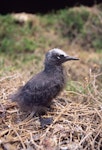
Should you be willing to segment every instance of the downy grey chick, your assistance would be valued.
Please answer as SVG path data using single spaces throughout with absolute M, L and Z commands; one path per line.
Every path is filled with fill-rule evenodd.
M 61 49 L 55 48 L 46 53 L 45 61 L 44 66 L 45 64 L 44 70 L 31 78 L 26 84 L 19 89 L 18 90 L 16 93 L 11 96 L 12 101 L 13 101 L 17 102 L 21 109 L 21 110 L 29 112 L 29 111 L 33 111 L 36 114 L 40 114 L 40 115 L 44 112 L 45 112 L 47 107 L 50 106 L 52 100 L 61 92 L 64 87 L 66 83 L 66 77 L 64 73 L 64 69 L 62 64 L 67 61 L 73 60 L 77 60 L 79 59 L 68 55 L 63 51 Z

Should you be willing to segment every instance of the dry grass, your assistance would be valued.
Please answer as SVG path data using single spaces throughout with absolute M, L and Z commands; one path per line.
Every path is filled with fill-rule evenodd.
M 102 147 L 102 99 L 101 101 L 102 95 L 102 91 L 98 89 L 96 82 L 98 75 L 92 75 L 90 71 L 90 76 L 86 83 L 87 91 L 86 93 L 82 93 L 73 91 L 63 91 L 62 95 L 55 99 L 51 109 L 45 117 L 53 117 L 53 124 L 50 125 L 43 129 L 41 128 L 38 117 L 32 117 L 31 115 L 27 116 L 27 115 L 19 111 L 19 109 L 16 104 L 11 102 L 7 99 L 8 95 L 16 90 L 20 85 L 24 84 L 25 80 L 21 74 L 17 73 L 0 79 L 1 92 L 0 95 L 0 150 L 6 149 L 9 150 L 38 150 L 83 150 L 100 150 Z M 91 89 L 88 87 L 91 82 Z
M 0 56 L 1 59 L 0 64 L 0 110 L 0 150 L 101 150 L 102 148 L 102 54 L 100 50 L 99 53 L 94 52 L 93 49 L 86 51 L 76 44 L 79 40 L 77 36 L 69 45 L 68 43 L 68 39 L 64 39 L 59 36 L 53 29 L 48 27 L 46 31 L 47 23 L 50 23 L 50 16 L 48 22 L 46 22 L 40 25 L 39 19 L 34 16 L 34 20 L 33 24 L 35 24 L 39 27 L 43 24 L 43 28 L 38 28 L 34 35 L 35 39 L 38 43 L 39 47 L 34 51 L 34 55 L 38 57 L 31 57 L 33 54 L 27 53 L 27 57 L 29 60 L 22 64 L 22 57 L 20 62 L 19 56 L 16 60 L 16 62 L 11 60 L 11 56 L 9 57 L 5 53 L 4 56 Z M 68 76 L 71 72 L 71 76 L 69 76 L 69 84 L 67 88 L 62 92 L 60 96 L 55 99 L 53 104 L 50 109 L 44 117 L 53 117 L 53 123 L 45 128 L 42 129 L 38 117 L 32 117 L 32 114 L 28 115 L 20 112 L 18 106 L 7 98 L 9 94 L 14 93 L 16 89 L 27 81 L 31 75 L 36 73 L 43 68 L 42 64 L 44 53 L 49 49 L 54 48 L 52 47 L 57 47 L 61 48 L 67 52 L 71 55 L 80 58 L 80 61 L 76 64 L 73 62 L 69 63 L 68 72 Z M 97 25 L 95 29 L 93 28 L 96 26 L 90 26 L 89 19 L 86 24 L 86 30 L 88 25 L 91 27 L 89 28 L 95 30 L 100 29 Z M 85 50 L 91 42 L 86 37 L 85 42 Z M 90 10 L 90 8 L 86 8 L 95 13 L 99 18 L 101 23 L 100 15 L 98 15 L 97 9 Z M 20 66 L 19 73 L 13 69 L 14 64 L 16 66 Z M 70 80 L 78 80 L 74 82 L 74 87 L 70 85 Z M 37 40 L 42 36 L 41 42 Z M 26 72 L 20 73 L 23 69 Z M 21 44 L 21 48 L 25 48 Z M 9 47 L 7 46 L 7 52 Z M 48 43 L 45 42 L 48 40 Z M 92 18 L 92 16 L 89 17 Z

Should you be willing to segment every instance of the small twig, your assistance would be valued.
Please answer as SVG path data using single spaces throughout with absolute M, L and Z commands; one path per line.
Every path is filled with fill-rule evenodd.
M 21 137 L 18 133 L 15 128 L 12 127 L 12 129 L 16 134 L 22 145 L 24 149 L 25 150 L 26 150 L 26 148 L 23 141 Z
M 4 80 L 12 78 L 13 79 L 20 77 L 20 74 L 15 74 L 11 76 L 2 77 L 4 78 L 0 79 L 0 83 L 1 82 Z
M 78 145 L 74 150 L 77 150 L 81 145 L 92 133 L 91 131 L 90 133 L 85 136 L 80 142 Z
M 31 141 L 37 149 L 38 150 L 38 149 L 41 150 L 42 150 L 42 146 L 37 145 L 35 141 L 34 142 L 32 134 L 33 133 L 29 132 L 31 139 Z

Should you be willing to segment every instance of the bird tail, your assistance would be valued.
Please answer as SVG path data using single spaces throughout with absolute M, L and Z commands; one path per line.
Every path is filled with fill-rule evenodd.
M 16 102 L 19 101 L 19 97 L 21 92 L 22 87 L 20 87 L 17 92 L 13 93 L 15 94 L 11 94 L 8 96 L 8 100 L 9 99 L 14 102 L 15 100 Z

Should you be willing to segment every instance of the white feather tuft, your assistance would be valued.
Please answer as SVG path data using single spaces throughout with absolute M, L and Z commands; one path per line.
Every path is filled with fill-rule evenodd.
M 63 50 L 56 48 L 53 49 L 48 52 L 53 53 L 55 53 L 59 55 L 62 55 L 67 56 L 67 55 Z

